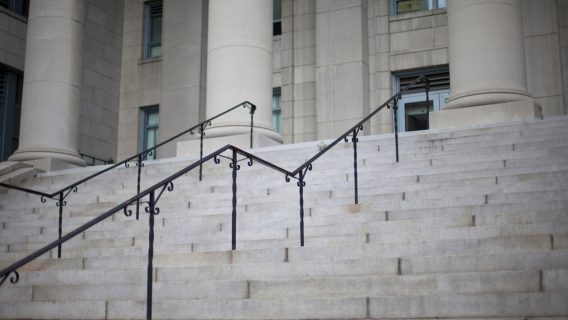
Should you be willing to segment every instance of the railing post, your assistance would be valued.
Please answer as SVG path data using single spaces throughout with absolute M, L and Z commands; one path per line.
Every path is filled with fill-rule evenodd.
M 354 188 L 355 204 L 358 204 L 358 175 L 357 154 L 357 144 L 358 140 L 357 136 L 359 131 L 363 128 L 362 124 L 361 126 L 354 130 L 352 136 L 353 147 L 354 155 Z
M 59 208 L 58 230 L 58 240 L 61 240 L 62 236 L 62 226 L 63 212 L 63 208 L 66 204 L 65 200 L 64 199 L 64 195 L 63 191 L 59 193 L 59 199 L 58 199 L 56 204 Z M 58 252 L 57 257 L 61 259 L 62 253 L 62 246 L 60 242 L 58 245 Z
M 251 121 L 250 134 L 250 147 L 252 150 L 253 146 L 253 137 L 254 119 L 254 113 L 255 109 L 253 108 L 252 107 L 250 113 L 251 117 Z
M 137 168 L 137 195 L 141 194 L 140 193 L 141 174 L 141 170 L 144 165 L 142 161 L 142 155 L 141 153 L 138 157 L 136 164 Z M 139 213 L 140 203 L 140 199 L 138 198 L 136 202 L 136 220 L 139 220 Z
M 398 101 L 400 98 L 400 94 L 398 94 L 394 99 L 393 103 L 394 103 L 393 107 L 394 117 L 395 137 L 396 158 L 396 160 L 397 164 L 399 161 L 399 154 L 398 135 L 398 118 L 397 114 L 398 108 Z
M 237 186 L 236 182 L 237 176 L 237 170 L 241 169 L 237 162 L 237 153 L 235 149 L 232 149 L 232 157 L 230 165 L 232 169 L 232 250 L 236 250 L 236 225 L 237 213 L 236 209 L 237 205 L 237 195 L 236 197 L 237 190 Z
M 430 80 L 426 77 L 424 79 L 425 83 L 426 99 L 427 118 L 428 120 L 428 129 L 430 129 L 429 118 L 429 112 L 430 114 L 429 107 L 429 98 L 430 84 Z
M 299 192 L 300 200 L 299 198 L 300 206 L 300 242 L 302 248 L 304 245 L 304 206 L 303 189 L 306 184 L 305 185 L 304 176 L 304 172 L 300 170 L 299 175 L 299 182 L 298 180 L 297 185 L 299 188 Z
M 203 158 L 203 141 L 205 133 L 204 130 L 204 124 L 201 124 L 199 132 L 200 134 L 200 162 Z M 199 168 L 199 181 L 202 181 L 202 163 L 200 163 Z
M 147 278 L 147 307 L 146 320 L 152 320 L 152 308 L 153 292 L 152 294 L 153 286 L 153 262 L 154 230 L 154 215 L 156 214 L 155 201 L 155 194 L 153 190 L 149 194 L 148 210 L 149 216 L 149 238 L 148 255 Z

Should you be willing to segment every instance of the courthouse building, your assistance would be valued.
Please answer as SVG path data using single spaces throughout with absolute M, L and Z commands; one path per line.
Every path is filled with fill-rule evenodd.
M 246 100 L 255 104 L 255 140 L 257 146 L 284 143 L 294 143 L 335 138 L 419 75 L 427 75 L 431 83 L 429 111 L 425 109 L 424 83 L 404 93 L 399 103 L 398 129 L 404 131 L 467 126 L 567 114 L 568 93 L 568 1 L 560 0 L 166 0 L 0 0 L 0 160 L 32 161 L 45 168 L 57 168 L 64 164 L 83 165 L 94 158 L 121 160 Z M 213 122 L 206 132 L 206 146 L 232 143 L 246 146 L 250 114 L 244 109 L 235 111 Z M 196 155 L 195 136 L 187 135 L 177 143 L 161 148 L 156 157 Z M 394 129 L 392 112 L 384 109 L 365 129 L 365 134 L 391 133 Z

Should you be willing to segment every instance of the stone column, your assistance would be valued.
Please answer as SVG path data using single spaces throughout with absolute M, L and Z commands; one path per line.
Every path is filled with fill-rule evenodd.
M 272 126 L 272 31 L 273 3 L 269 0 L 209 0 L 207 71 L 206 118 L 212 117 L 223 111 L 246 100 L 255 104 L 257 108 L 254 118 L 255 132 L 276 141 L 281 141 L 279 134 L 275 132 Z M 247 111 L 243 109 L 229 114 L 213 122 L 212 127 L 207 130 L 207 137 L 232 136 L 248 134 L 250 130 L 250 116 Z
M 521 0 L 449 0 L 448 7 L 449 55 L 451 79 L 451 96 L 444 109 L 451 109 L 502 103 L 530 99 L 527 89 L 525 65 L 523 30 L 521 8 Z
M 77 165 L 85 165 L 77 152 L 79 135 L 78 130 L 80 111 L 80 98 L 82 75 L 82 50 L 86 4 L 84 0 L 31 0 L 28 22 L 22 109 L 19 148 L 10 159 L 17 161 L 44 159 L 54 159 Z

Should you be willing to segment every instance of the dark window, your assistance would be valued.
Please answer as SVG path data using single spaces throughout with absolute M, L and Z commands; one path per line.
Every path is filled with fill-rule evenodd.
M 10 155 L 18 148 L 19 140 L 21 106 L 22 88 L 23 80 L 21 74 L 10 71 L 4 69 L 0 69 L 0 161 L 7 160 Z
M 0 7 L 3 7 L 13 12 L 23 16 L 26 17 L 28 16 L 29 6 L 29 0 L 0 0 Z
M 146 1 L 144 11 L 145 16 L 144 51 L 144 58 L 150 58 L 157 57 L 161 56 L 162 25 L 162 14 L 163 8 L 162 1 L 152 1 L 147 3 Z
M 141 113 L 140 120 L 141 125 L 140 128 L 140 151 L 147 150 L 154 147 L 157 143 L 159 135 L 159 111 L 158 106 L 147 107 L 141 108 Z M 147 156 L 148 160 L 156 159 L 156 152 L 151 153 L 153 154 Z
M 281 0 L 273 0 L 273 36 L 281 35 L 282 33 L 282 7 Z
M 273 88 L 272 110 L 272 120 L 274 129 L 278 132 L 281 133 L 281 88 L 279 87 L 275 87 L 277 88 Z

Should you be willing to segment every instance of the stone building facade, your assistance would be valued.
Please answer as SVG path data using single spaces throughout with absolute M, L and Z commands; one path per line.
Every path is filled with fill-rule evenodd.
M 0 7 L 0 69 L 4 78 L 15 85 L 3 85 L 2 99 L 2 159 L 42 161 L 49 168 L 51 159 L 77 165 L 86 163 L 80 156 L 120 160 L 245 100 L 257 104 L 256 131 L 262 144 L 293 143 L 334 138 L 390 97 L 403 85 L 420 74 L 427 74 L 432 83 L 429 119 L 421 90 L 410 92 L 402 96 L 398 127 L 406 131 L 469 125 L 566 114 L 568 105 L 568 1 L 560 0 L 252 0 L 173 0 L 153 1 L 131 0 L 6 0 Z M 235 112 L 209 127 L 207 138 L 238 144 L 248 118 L 247 112 Z M 393 132 L 393 118 L 390 112 L 380 112 L 365 129 L 367 135 Z M 158 157 L 171 157 L 192 149 L 191 141 L 161 148 Z M 188 135 L 179 141 L 196 138 Z

